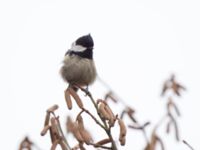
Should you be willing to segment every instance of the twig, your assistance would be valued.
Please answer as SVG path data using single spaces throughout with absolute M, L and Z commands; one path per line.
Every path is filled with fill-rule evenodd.
M 101 145 L 99 145 L 91 143 L 89 144 L 94 146 L 94 147 L 106 149 L 112 150 L 112 148 L 110 147 L 105 146 Z
M 192 150 L 194 150 L 194 149 L 189 143 L 184 140 L 181 141 L 186 145 Z
M 111 149 L 113 150 L 117 150 L 117 147 L 115 141 L 113 139 L 111 132 L 111 130 L 108 126 L 106 122 L 101 116 L 99 113 L 98 108 L 98 106 L 93 97 L 91 93 L 87 90 L 77 85 L 74 85 L 78 88 L 82 90 L 80 91 L 83 91 L 90 99 L 94 106 L 99 117 L 102 121 L 104 124 L 104 126 L 101 126 L 105 131 L 110 139 L 112 144 L 112 145 Z M 92 117 L 89 112 L 88 114 Z
M 84 108 L 83 107 L 83 111 L 86 113 L 90 116 L 91 116 L 92 119 L 100 126 L 105 130 L 105 127 L 92 115 L 89 111 Z
M 71 149 L 65 137 L 60 124 L 59 120 L 56 118 L 58 123 L 58 124 L 57 128 L 63 140 L 63 142 L 67 150 L 69 149 L 70 150 Z

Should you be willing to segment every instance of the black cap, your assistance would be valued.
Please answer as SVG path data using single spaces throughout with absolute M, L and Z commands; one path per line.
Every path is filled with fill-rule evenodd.
M 94 45 L 93 39 L 92 38 L 90 34 L 83 36 L 77 39 L 75 43 L 77 44 L 75 45 L 80 45 L 88 48 L 92 48 Z

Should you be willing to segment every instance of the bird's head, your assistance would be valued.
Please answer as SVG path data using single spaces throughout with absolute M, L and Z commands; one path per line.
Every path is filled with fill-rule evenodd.
M 88 49 L 92 50 L 94 45 L 93 39 L 92 38 L 90 34 L 86 35 L 79 37 L 74 43 L 73 42 L 71 47 L 70 49 L 71 51 L 78 52 L 83 52 Z

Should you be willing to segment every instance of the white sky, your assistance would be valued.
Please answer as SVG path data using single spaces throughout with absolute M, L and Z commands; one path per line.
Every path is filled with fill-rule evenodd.
M 136 109 L 137 113 L 137 117 L 141 122 L 150 120 L 153 126 L 163 114 L 165 108 L 164 101 L 159 96 L 162 82 L 172 73 L 176 74 L 179 81 L 187 87 L 188 91 L 184 93 L 182 98 L 176 101 L 182 113 L 182 117 L 179 120 L 182 138 L 188 141 L 196 150 L 200 149 L 199 142 L 200 136 L 199 131 L 200 123 L 199 119 L 200 109 L 199 81 L 200 73 L 199 67 L 200 61 L 200 57 L 199 53 L 200 47 L 200 2 L 197 0 L 169 0 L 165 1 L 155 0 L 103 0 L 99 1 L 91 0 L 19 0 L 8 0 L 6 1 L 0 1 L 0 17 L 1 21 L 0 26 L 0 65 L 1 71 L 0 86 L 1 90 L 0 99 L 0 116 L 1 120 L 0 133 L 0 143 L 1 149 L 17 149 L 20 140 L 26 135 L 30 135 L 31 139 L 44 149 L 49 149 L 49 137 L 40 137 L 40 133 L 43 123 L 46 109 L 53 104 L 57 104 L 61 107 L 57 113 L 61 118 L 63 123 L 66 115 L 69 111 L 67 110 L 63 95 L 66 85 L 61 79 L 58 72 L 60 67 L 63 56 L 74 40 L 78 37 L 89 33 L 93 36 L 95 44 L 94 57 L 99 75 L 130 105 Z M 141 134 L 135 131 L 131 131 L 128 135 L 127 145 L 123 148 L 118 148 L 129 150 L 134 149 L 138 150 L 142 149 L 143 139 Z M 168 149 L 185 150 L 189 150 L 186 146 L 180 143 L 178 144 L 174 142 L 174 138 L 172 135 L 164 138 Z M 96 98 L 102 98 L 106 90 L 98 81 L 90 88 Z M 95 128 L 90 130 L 96 131 Z

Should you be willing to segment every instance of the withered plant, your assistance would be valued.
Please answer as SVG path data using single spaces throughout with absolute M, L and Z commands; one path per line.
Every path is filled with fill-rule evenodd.
M 177 141 L 181 140 L 180 139 L 178 124 L 177 118 L 181 116 L 179 109 L 174 100 L 176 96 L 180 97 L 181 96 L 181 92 L 182 90 L 186 90 L 184 86 L 179 83 L 175 80 L 175 75 L 171 75 L 170 79 L 169 79 L 164 82 L 162 90 L 161 95 L 163 98 L 165 96 L 167 101 L 166 106 L 166 113 L 154 127 L 151 133 L 150 139 L 149 137 L 148 139 L 147 134 L 145 129 L 150 125 L 150 122 L 148 121 L 142 124 L 139 123 L 136 119 L 134 115 L 135 111 L 131 106 L 127 106 L 121 99 L 117 98 L 116 97 L 114 92 L 112 91 L 108 92 L 105 97 L 106 100 L 109 99 L 116 103 L 117 102 L 121 102 L 124 106 L 124 108 L 120 116 L 121 119 L 123 119 L 125 115 L 131 120 L 132 124 L 127 126 L 131 129 L 139 130 L 143 133 L 144 137 L 145 142 L 146 140 L 146 145 L 144 149 L 145 150 L 156 150 L 156 145 L 159 144 L 162 150 L 165 150 L 164 142 L 158 134 L 157 132 L 158 128 L 162 125 L 166 126 L 166 133 L 168 134 L 172 132 L 171 128 L 174 128 L 174 134 Z M 185 140 L 184 142 L 189 148 L 193 149 Z
M 72 109 L 72 99 L 70 98 L 74 97 L 73 98 L 80 109 L 80 111 L 77 116 L 75 121 L 73 123 L 72 118 L 68 117 L 67 122 L 67 128 L 69 132 L 73 133 L 74 136 L 78 142 L 78 146 L 80 149 L 84 149 L 83 144 L 86 144 L 92 146 L 96 148 L 108 149 L 117 150 L 117 147 L 113 135 L 112 137 L 111 129 L 116 125 L 116 121 L 117 121 L 120 129 L 119 134 L 119 141 L 121 145 L 125 145 L 126 128 L 124 122 L 117 116 L 119 115 L 114 114 L 112 110 L 109 106 L 107 102 L 104 100 L 99 99 L 95 101 L 95 100 L 90 92 L 82 87 L 77 86 L 75 87 L 79 89 L 87 95 L 91 101 L 96 111 L 97 112 L 92 112 L 84 107 L 83 102 L 80 98 L 79 96 L 72 88 L 68 87 L 65 91 L 65 99 L 69 110 Z M 91 119 L 101 128 L 102 128 L 107 135 L 108 136 L 99 141 L 95 142 L 94 142 L 89 133 L 85 128 L 84 125 L 84 121 L 82 117 L 83 112 L 90 116 Z M 99 118 L 95 117 L 94 113 L 96 113 L 98 117 Z M 110 146 L 106 146 L 109 144 L 110 142 Z
M 72 108 L 72 100 L 74 100 L 81 111 L 78 113 L 76 118 L 74 122 L 69 115 L 67 118 L 66 127 L 67 127 L 67 131 L 72 133 L 77 141 L 77 145 L 76 145 L 71 148 L 68 143 L 64 135 L 60 125 L 59 118 L 60 117 L 56 116 L 54 112 L 58 107 L 59 106 L 55 105 L 48 109 L 47 112 L 43 131 L 42 129 L 41 135 L 45 135 L 48 130 L 50 133 L 52 144 L 51 149 L 53 150 L 57 148 L 55 147 L 59 144 L 63 150 L 77 150 L 75 149 L 85 150 L 84 144 L 91 146 L 95 148 L 108 149 L 113 150 L 117 150 L 116 142 L 115 141 L 113 136 L 111 132 L 111 129 L 115 126 L 117 121 L 120 129 L 118 138 L 121 145 L 125 145 L 126 138 L 126 127 L 124 123 L 118 116 L 114 114 L 112 110 L 109 106 L 107 102 L 104 100 L 99 99 L 95 101 L 91 93 L 87 90 L 81 87 L 74 85 L 77 89 L 79 89 L 83 92 L 88 96 L 92 103 L 96 111 L 97 112 L 92 112 L 86 108 L 85 108 L 82 100 L 74 89 L 69 86 L 65 91 L 65 98 L 68 109 L 71 110 Z M 105 137 L 101 140 L 96 142 L 92 139 L 92 137 L 84 125 L 84 120 L 82 116 L 83 113 L 87 114 L 100 128 L 102 128 L 107 135 L 107 137 Z M 96 113 L 98 117 L 99 118 L 95 117 L 94 113 Z
M 93 111 L 85 107 L 84 101 L 70 85 L 64 92 L 65 100 L 69 111 L 73 109 L 73 101 L 75 102 L 80 110 L 76 115 L 76 118 L 73 120 L 71 116 L 67 116 L 66 127 L 68 133 L 72 133 L 77 142 L 77 145 L 71 145 L 64 135 L 65 135 L 61 127 L 59 119 L 55 112 L 58 108 L 58 105 L 54 105 L 47 110 L 43 130 L 40 132 L 43 137 L 48 131 L 50 136 L 52 144 L 50 147 L 51 150 L 56 150 L 57 146 L 60 146 L 62 150 L 86 150 L 87 146 L 93 147 L 95 149 L 105 149 L 116 150 L 121 149 L 117 145 L 117 138 L 119 142 L 122 146 L 126 144 L 130 145 L 130 143 L 126 143 L 126 134 L 127 130 L 126 125 L 130 131 L 138 130 L 142 132 L 146 143 L 143 147 L 144 150 L 156 150 L 158 144 L 162 150 L 166 150 L 165 145 L 158 132 L 160 126 L 165 127 L 165 133 L 170 134 L 174 134 L 176 140 L 180 142 L 180 137 L 178 121 L 177 118 L 181 116 L 180 111 L 174 100 L 176 97 L 181 97 L 181 91 L 186 88 L 176 81 L 174 74 L 168 80 L 164 82 L 161 94 L 166 100 L 166 112 L 162 118 L 154 125 L 153 124 L 153 129 L 150 133 L 150 137 L 146 136 L 149 135 L 145 129 L 152 125 L 149 121 L 143 123 L 139 123 L 135 116 L 135 109 L 128 105 L 121 99 L 117 96 L 115 92 L 109 88 L 109 91 L 105 95 L 104 99 L 94 99 L 92 95 L 88 90 L 81 87 L 77 85 L 72 85 L 77 89 L 85 94 L 89 98 L 91 103 L 94 108 Z M 96 126 L 102 129 L 102 132 L 105 132 L 106 137 L 102 137 L 102 139 L 98 141 L 94 141 L 91 134 L 86 128 L 84 123 L 85 121 L 83 114 L 88 115 L 91 120 L 96 124 Z M 119 114 L 114 114 L 112 109 L 109 105 L 110 100 L 118 105 L 120 102 L 123 106 L 123 110 Z M 32 149 L 33 143 L 27 137 L 21 142 L 19 150 L 27 149 L 30 150 Z M 119 126 L 119 136 L 115 138 L 112 133 L 112 129 L 117 126 Z M 132 124 L 127 124 L 123 121 L 125 116 L 128 117 Z M 195 150 L 187 142 L 183 140 L 183 143 L 188 146 L 191 150 Z

